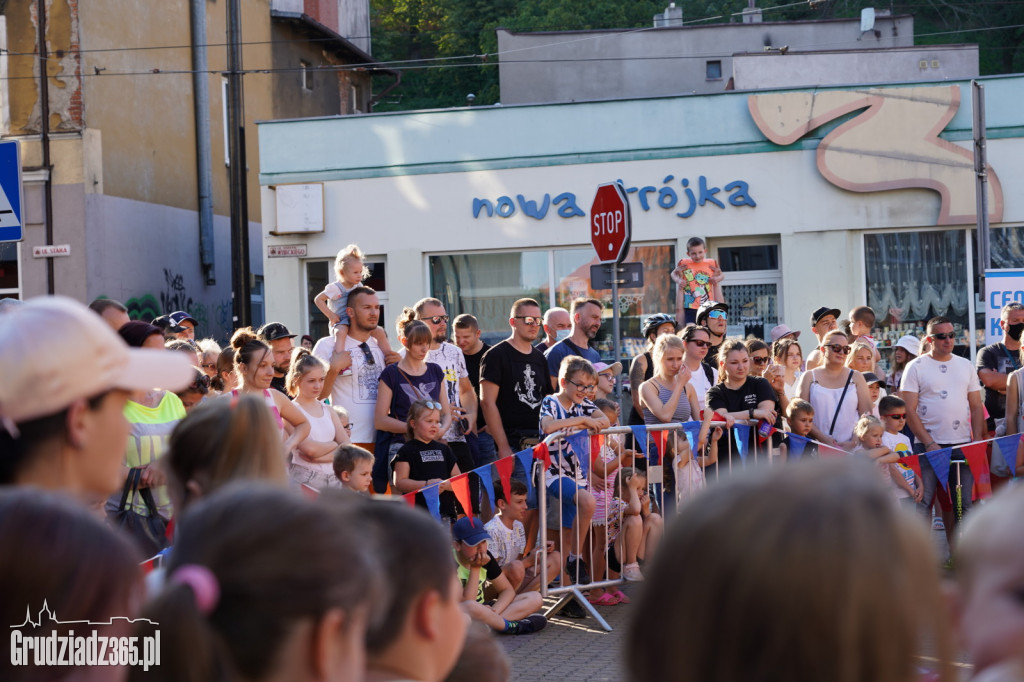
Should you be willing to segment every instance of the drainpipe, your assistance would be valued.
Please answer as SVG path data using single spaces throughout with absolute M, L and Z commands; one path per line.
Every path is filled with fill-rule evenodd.
M 193 97 L 196 138 L 195 142 L 197 170 L 200 260 L 207 286 L 216 284 L 213 223 L 211 151 L 210 112 L 208 77 L 205 0 L 190 0 L 190 21 Z
M 47 54 L 46 41 L 46 19 L 45 0 L 37 0 L 37 23 L 40 88 L 41 138 L 42 166 L 45 172 L 44 187 L 44 202 L 45 240 L 47 245 L 54 244 L 52 209 L 52 169 L 50 155 L 48 84 Z M 54 258 L 47 258 L 47 290 L 50 295 L 55 294 Z

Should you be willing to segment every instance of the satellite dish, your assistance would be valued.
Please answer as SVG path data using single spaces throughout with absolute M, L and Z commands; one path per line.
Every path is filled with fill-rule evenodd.
M 863 8 L 861 12 L 861 22 L 860 29 L 862 33 L 873 30 L 875 23 L 875 9 L 870 7 L 866 8 Z

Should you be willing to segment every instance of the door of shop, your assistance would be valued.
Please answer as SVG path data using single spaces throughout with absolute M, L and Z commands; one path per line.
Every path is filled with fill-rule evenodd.
M 728 336 L 761 338 L 770 342 L 770 331 L 782 318 L 782 281 L 778 240 L 761 238 L 748 239 L 709 239 L 709 251 L 718 262 L 725 275 L 722 285 L 723 296 L 730 307 L 728 331 Z

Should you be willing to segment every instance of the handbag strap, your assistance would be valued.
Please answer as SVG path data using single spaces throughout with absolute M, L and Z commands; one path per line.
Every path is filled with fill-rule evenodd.
M 159 516 L 158 507 L 156 503 L 151 489 L 147 487 L 147 488 L 138 489 L 137 491 L 148 510 L 151 517 L 155 517 Z
M 396 363 L 395 367 L 397 371 L 398 371 L 420 399 L 429 399 L 430 395 L 424 396 L 421 390 L 417 387 L 400 367 Z
M 853 377 L 853 370 L 851 369 L 848 375 L 848 377 L 836 408 L 829 430 L 829 436 L 833 435 L 834 430 L 842 404 Z
M 128 495 L 137 488 L 138 481 L 137 480 L 141 475 L 141 471 L 134 467 L 130 468 L 126 478 L 120 503 L 119 510 L 126 510 Z

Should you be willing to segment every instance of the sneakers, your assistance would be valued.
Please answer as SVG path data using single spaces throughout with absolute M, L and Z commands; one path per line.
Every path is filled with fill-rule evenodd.
M 573 600 L 568 601 L 559 612 L 559 614 L 567 618 L 576 619 L 583 619 L 587 617 L 587 613 L 579 603 L 574 598 Z
M 540 631 L 547 625 L 547 619 L 542 615 L 538 614 L 534 614 L 527 617 L 514 621 L 509 621 L 509 628 L 501 634 L 516 635 L 525 635 Z
M 588 567 L 582 559 L 575 559 L 569 558 L 566 563 L 566 571 L 571 581 L 582 585 L 589 584 L 591 580 Z
M 945 530 L 945 526 L 942 517 L 935 516 L 932 520 L 932 530 Z
M 632 563 L 624 566 L 623 565 L 622 576 L 626 581 L 636 582 L 643 581 L 644 577 L 637 563 Z

